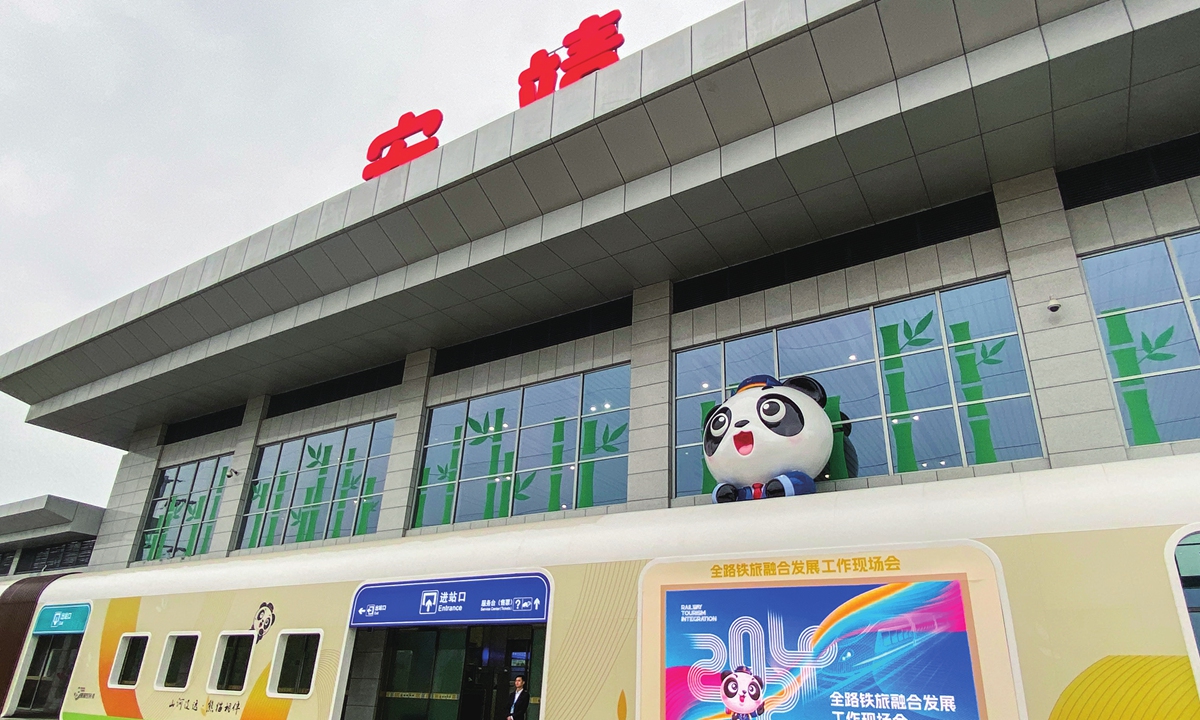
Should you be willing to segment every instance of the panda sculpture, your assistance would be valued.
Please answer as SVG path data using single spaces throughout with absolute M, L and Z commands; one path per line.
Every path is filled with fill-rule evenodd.
M 722 701 L 731 720 L 751 720 L 764 714 L 764 684 L 761 678 L 755 675 L 746 666 L 740 666 L 731 671 L 722 672 Z
M 766 374 L 746 378 L 730 398 L 710 412 L 705 421 L 703 450 L 708 469 L 718 483 L 711 496 L 716 503 L 771 497 L 790 496 L 815 492 L 814 478 L 828 465 L 833 446 L 834 430 L 824 409 L 826 394 L 820 383 L 805 375 L 782 382 Z

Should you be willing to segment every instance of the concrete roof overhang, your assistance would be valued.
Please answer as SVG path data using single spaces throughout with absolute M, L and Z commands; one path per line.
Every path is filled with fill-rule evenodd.
M 121 448 L 138 428 L 183 419 L 396 359 L 421 348 L 447 346 L 627 295 L 641 285 L 690 277 L 977 194 L 998 182 L 1048 167 L 1069 168 L 1200 131 L 1200 0 L 1038 0 L 1036 13 L 1025 0 L 895 3 L 783 0 L 747 0 L 412 162 L 278 223 L 0 357 L 0 390 L 31 404 L 28 421 Z
M 96 537 L 105 509 L 84 503 L 52 495 L 44 495 L 37 497 L 0 505 L 0 549 Z

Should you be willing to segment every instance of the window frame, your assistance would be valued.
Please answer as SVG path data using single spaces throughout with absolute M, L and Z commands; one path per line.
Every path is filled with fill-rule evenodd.
M 584 462 L 597 463 L 612 459 L 629 458 L 630 451 L 597 457 L 586 460 L 581 459 L 583 430 L 586 419 L 612 413 L 625 412 L 632 415 L 632 387 L 627 405 L 593 412 L 584 412 L 587 376 L 627 366 L 632 372 L 632 363 L 627 360 L 598 367 L 476 395 L 424 408 L 421 443 L 418 448 L 416 488 L 414 498 L 418 498 L 422 491 L 431 488 L 450 487 L 453 497 L 449 523 L 429 524 L 417 524 L 418 503 L 415 499 L 405 526 L 411 529 L 429 527 L 448 527 L 482 520 L 457 520 L 462 483 L 489 479 L 487 474 L 464 479 L 461 472 L 466 455 L 465 448 L 471 440 L 491 434 L 468 436 L 465 418 L 463 436 L 457 441 L 451 440 L 429 443 L 429 423 L 435 410 L 463 403 L 464 417 L 469 418 L 470 403 L 482 399 L 517 392 L 515 427 L 501 433 L 514 435 L 512 476 L 560 467 L 569 467 L 573 473 L 571 506 L 555 510 L 521 513 L 519 517 L 533 517 L 579 509 L 579 468 Z M 566 380 L 579 377 L 579 395 L 575 414 L 564 419 L 575 422 L 575 460 L 561 465 L 540 465 L 535 467 L 519 468 L 521 436 L 524 431 L 552 425 L 555 420 L 524 424 L 523 418 L 526 390 Z M 426 452 L 431 448 L 451 445 L 458 441 L 462 448 L 455 480 L 443 483 L 420 484 L 420 474 L 424 466 Z M 505 519 L 518 516 L 515 511 L 516 495 L 514 490 L 504 514 L 494 519 Z M 589 508 L 622 503 L 606 503 L 602 505 L 593 503 Z M 627 426 L 625 443 L 629 439 Z
M 305 700 L 311 698 L 316 689 L 316 671 L 324 641 L 324 631 L 320 628 L 281 629 L 276 638 L 266 693 L 268 697 L 296 700 Z M 318 641 L 316 655 L 314 659 L 312 683 L 307 694 L 283 693 L 278 690 L 279 679 L 282 669 L 282 663 L 287 644 L 285 639 L 294 635 L 318 635 Z
M 380 479 L 380 488 L 366 495 L 365 473 L 374 461 L 384 457 L 390 465 L 391 443 L 378 454 L 371 453 L 377 427 L 382 423 L 392 421 L 392 438 L 395 439 L 397 415 L 383 415 L 365 420 L 307 432 L 300 435 L 286 437 L 256 446 L 242 498 L 239 502 L 236 530 L 231 541 L 231 550 L 242 551 L 265 547 L 278 547 L 331 541 L 374 534 L 378 528 L 360 533 L 356 532 L 366 500 L 377 499 L 382 506 L 382 497 L 385 491 L 386 470 Z M 341 447 L 338 457 L 326 467 L 333 471 L 329 500 L 308 504 L 295 502 L 298 489 L 297 479 L 303 472 L 303 452 L 310 440 L 336 432 L 341 432 Z M 301 466 L 289 480 L 292 486 L 287 490 L 287 503 L 274 510 L 269 505 L 279 479 L 279 453 L 274 457 L 274 471 L 260 476 L 260 466 L 266 453 L 274 447 L 281 451 L 283 447 L 292 442 L 300 442 Z M 319 512 L 322 505 L 327 508 L 320 535 L 307 540 L 287 540 L 287 527 L 292 513 L 312 508 Z M 339 498 L 335 496 L 341 468 L 358 464 L 363 464 L 364 481 L 357 494 L 351 497 Z M 351 461 L 342 460 L 349 430 L 363 426 L 370 426 L 366 454 Z M 350 532 L 330 537 L 335 506 L 344 502 L 354 504 Z M 284 526 L 278 542 L 264 543 L 268 518 L 277 513 L 282 515 Z M 268 508 L 261 510 L 253 509 L 255 483 L 267 483 Z M 243 547 L 243 539 L 248 532 L 247 527 L 257 519 L 261 522 L 251 538 Z
M 1109 357 L 1111 353 L 1105 342 L 1101 319 L 1121 314 L 1131 314 L 1178 304 L 1182 305 L 1190 322 L 1194 340 L 1200 347 L 1200 320 L 1194 304 L 1200 302 L 1200 294 L 1189 295 L 1186 281 L 1179 263 L 1174 245 L 1174 240 L 1200 235 L 1200 229 L 1194 228 L 1188 231 L 1164 234 L 1115 247 L 1105 248 L 1078 256 L 1081 277 L 1089 314 L 1103 359 L 1105 374 L 1124 449 L 1160 446 L 1199 438 L 1186 438 L 1178 440 L 1161 440 L 1156 443 L 1133 444 L 1126 430 L 1121 398 L 1116 386 L 1121 381 L 1140 380 L 1169 375 L 1200 371 L 1200 365 L 1148 372 L 1121 378 L 1114 377 Z M 1167 254 L 1180 299 L 1156 303 L 1118 311 L 1103 313 L 1094 302 L 1087 275 L 1083 268 L 1084 260 L 1149 246 L 1162 242 Z
M 246 694 L 250 676 L 249 669 L 253 661 L 255 646 L 257 645 L 255 633 L 251 631 L 223 631 L 218 634 L 206 687 L 206 693 L 230 696 L 240 696 Z M 228 638 L 234 636 L 251 637 L 250 653 L 246 657 L 246 669 L 241 690 L 224 690 L 216 688 L 221 673 L 225 651 L 228 643 Z
M 196 660 L 199 654 L 202 637 L 201 631 L 173 631 L 167 634 L 165 639 L 158 669 L 155 676 L 154 690 L 166 692 L 183 692 L 189 688 L 195 676 Z M 188 672 L 187 682 L 181 687 L 167 686 L 165 682 L 171 658 L 174 652 L 175 642 L 178 637 L 196 637 L 196 648 L 193 653 Z
M 213 552 L 213 548 L 203 546 L 203 534 L 206 528 L 215 528 L 216 521 L 215 514 L 225 501 L 224 492 L 226 485 L 235 474 L 231 464 L 235 453 L 231 451 L 156 467 L 144 510 L 140 513 L 133 562 L 146 563 L 162 562 L 177 557 L 191 557 L 200 556 Z M 167 501 L 167 513 L 178 498 L 190 505 L 190 497 L 197 492 L 193 486 L 187 493 L 178 495 L 172 490 L 168 495 L 158 496 L 157 491 L 164 473 L 194 465 L 197 469 L 207 461 L 214 461 L 213 477 L 209 481 L 204 510 L 195 522 L 185 522 L 186 514 L 177 525 L 161 524 L 154 528 L 147 527 L 155 504 L 160 501 Z M 168 556 L 163 555 L 163 542 L 168 533 L 177 526 L 181 532 L 188 527 L 197 527 L 198 536 L 194 552 Z M 216 503 L 216 511 L 213 506 L 213 497 L 218 481 L 217 474 L 224 466 L 225 476 L 222 480 L 220 497 Z M 146 551 L 146 538 L 151 535 L 156 535 L 158 548 L 153 558 Z M 188 512 L 185 504 L 183 513 Z M 211 514 L 214 519 L 207 519 Z
M 131 632 L 120 635 L 117 651 L 115 655 L 113 664 L 106 682 L 107 687 L 111 689 L 135 689 L 141 680 L 141 672 L 145 668 L 146 658 L 150 651 L 150 642 L 153 636 L 148 632 Z M 146 638 L 147 645 L 143 652 L 142 659 L 138 668 L 137 674 L 132 684 L 125 684 L 118 682 L 127 655 L 130 638 Z
M 948 410 L 953 412 L 961 464 L 954 468 L 983 467 L 991 463 L 969 464 L 960 409 L 979 404 L 987 404 L 1028 397 L 1032 405 L 1034 422 L 1041 454 L 1033 459 L 1048 457 L 1041 413 L 1034 387 L 1022 321 L 1011 274 L 1006 272 L 932 288 L 833 312 L 731 336 L 671 349 L 671 388 L 669 416 L 672 429 L 670 467 L 672 498 L 703 497 L 703 492 L 681 495 L 678 491 L 677 451 L 682 448 L 702 447 L 702 442 L 680 444 L 676 443 L 677 413 L 680 400 L 717 393 L 721 393 L 723 403 L 730 395 L 731 383 L 727 375 L 726 344 L 770 333 L 773 351 L 773 376 L 781 380 L 779 332 L 865 312 L 871 325 L 874 357 L 810 371 L 820 373 L 860 366 L 874 366 L 881 412 L 847 421 L 853 425 L 859 422 L 880 422 L 883 427 L 883 444 L 889 475 L 898 475 L 888 420 L 901 415 Z M 881 350 L 876 312 L 880 309 L 924 297 L 932 297 L 936 306 L 937 320 L 944 325 L 945 319 L 942 306 L 942 294 L 999 280 L 1005 281 L 1014 320 L 1014 331 L 954 342 L 947 334 L 945 327 L 939 326 L 940 346 L 932 349 L 920 348 L 885 357 Z M 972 401 L 960 401 L 953 367 L 955 347 L 1013 337 L 1018 341 L 1027 388 L 1025 392 Z M 950 402 L 918 410 L 890 412 L 887 407 L 885 379 L 882 364 L 887 358 L 901 358 L 938 352 L 945 364 Z M 720 349 L 720 386 L 695 392 L 678 394 L 678 355 L 714 345 Z M 955 469 L 947 468 L 920 468 L 915 472 L 930 472 Z M 858 479 L 888 475 L 863 475 Z M 818 478 L 817 482 L 834 482 Z

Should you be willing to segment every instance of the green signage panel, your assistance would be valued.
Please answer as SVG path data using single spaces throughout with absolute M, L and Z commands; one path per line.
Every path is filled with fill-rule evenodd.
M 54 634 L 75 634 L 84 632 L 90 613 L 90 606 L 86 604 L 71 604 L 67 605 L 49 605 L 42 608 L 37 617 L 33 631 L 33 635 Z

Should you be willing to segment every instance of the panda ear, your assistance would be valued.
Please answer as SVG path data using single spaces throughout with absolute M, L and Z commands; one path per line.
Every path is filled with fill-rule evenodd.
M 732 674 L 731 671 L 726 670 L 721 672 L 721 680 L 724 681 L 728 676 Z
M 765 684 L 763 680 L 759 676 L 755 675 L 754 678 L 757 682 L 760 687 L 761 688 L 765 689 Z
M 819 382 L 808 376 L 799 376 L 786 380 L 784 384 L 807 395 L 817 402 L 821 407 L 825 407 L 827 398 L 825 390 Z

